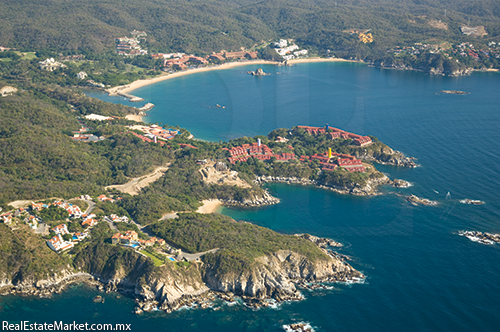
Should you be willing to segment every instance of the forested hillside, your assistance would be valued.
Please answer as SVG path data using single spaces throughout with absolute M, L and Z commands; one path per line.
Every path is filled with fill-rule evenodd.
M 460 39 L 474 38 L 462 36 L 458 28 L 470 21 L 471 26 L 484 25 L 488 32 L 487 39 L 497 37 L 500 32 L 500 5 L 498 1 L 432 0 L 326 0 L 322 1 L 274 0 L 261 1 L 247 0 L 178 1 L 164 0 L 71 0 L 50 0 L 44 1 L 22 0 L 8 0 L 0 2 L 0 45 L 26 49 L 83 50 L 101 51 L 113 49 L 115 37 L 127 35 L 132 29 L 145 30 L 148 34 L 148 46 L 151 51 L 177 51 L 205 53 L 222 49 L 233 50 L 254 45 L 278 37 L 295 38 L 303 44 L 321 52 L 327 49 L 331 49 L 341 55 L 356 53 L 361 57 L 378 54 L 389 47 L 399 43 L 419 41 L 430 38 L 451 38 Z M 372 29 L 376 41 L 368 45 L 361 45 L 344 31 L 351 29 Z M 448 29 L 437 28 L 428 22 L 433 20 L 445 23 Z

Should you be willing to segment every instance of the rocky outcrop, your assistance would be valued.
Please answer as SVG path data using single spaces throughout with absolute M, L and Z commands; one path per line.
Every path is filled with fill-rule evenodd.
M 328 249 L 328 247 L 342 247 L 342 244 L 335 241 L 331 239 L 318 237 L 308 234 L 295 234 L 295 236 L 303 238 L 312 242 L 322 249 Z
M 258 68 L 257 70 L 253 71 L 248 71 L 247 73 L 252 75 L 255 76 L 266 76 L 270 75 L 269 73 L 265 73 L 262 68 Z
M 54 293 L 61 293 L 69 284 L 78 283 L 86 283 L 88 284 L 102 287 L 103 285 L 90 274 L 81 272 L 75 272 L 68 269 L 55 274 L 51 277 L 46 279 L 37 280 L 33 277 L 18 282 L 10 280 L 4 276 L 0 284 L 0 295 L 5 295 L 9 294 L 16 295 L 27 295 L 47 297 Z
M 209 162 L 203 167 L 199 169 L 203 181 L 208 184 L 226 185 L 242 187 L 243 188 L 251 188 L 251 185 L 239 177 L 238 172 L 233 170 L 228 169 L 224 163 L 219 162 L 219 166 L 222 163 L 221 170 L 218 170 L 215 162 Z
M 450 70 L 445 70 L 442 68 L 438 68 L 432 67 L 427 71 L 432 75 L 444 75 L 454 77 L 470 75 L 474 70 L 475 69 L 469 68 L 458 68 Z
M 17 92 L 18 90 L 17 88 L 10 86 L 5 86 L 1 88 L 0 89 L 0 95 L 1 97 L 5 97 L 13 94 Z
M 243 198 L 242 200 L 226 200 L 220 199 L 223 205 L 229 206 L 252 207 L 264 206 L 269 205 L 277 204 L 281 201 L 279 199 L 270 195 L 268 191 L 264 190 L 262 195 L 258 195 L 254 194 L 247 198 Z
M 493 234 L 485 232 L 484 233 L 476 231 L 462 231 L 458 233 L 460 236 L 464 236 L 471 240 L 472 241 L 477 242 L 483 244 L 492 245 L 490 244 L 500 243 L 500 234 Z
M 413 185 L 409 182 L 404 180 L 399 179 L 395 179 L 392 181 L 392 185 L 397 188 L 407 188 L 412 186 Z
M 196 263 L 192 263 L 186 268 L 180 268 L 176 269 L 169 265 L 158 268 L 154 273 L 145 276 L 145 278 L 139 281 L 135 288 L 135 293 L 138 298 L 137 302 L 140 309 L 146 311 L 156 308 L 167 312 L 171 312 L 184 306 L 189 306 L 201 302 L 207 302 L 215 297 L 214 295 L 203 281 L 201 275 L 200 264 Z
M 473 68 L 463 67 L 457 67 L 446 69 L 443 66 L 437 67 L 426 66 L 414 67 L 410 64 L 394 61 L 394 59 L 388 59 L 387 61 L 379 60 L 374 61 L 369 64 L 375 67 L 386 69 L 409 70 L 419 71 L 434 75 L 452 76 L 453 77 L 470 75 L 474 70 Z
M 384 184 L 390 183 L 390 179 L 384 175 L 382 177 L 375 179 L 370 179 L 366 180 L 366 184 L 364 186 L 354 183 L 349 186 L 337 186 L 320 182 L 321 181 L 307 179 L 294 177 L 280 177 L 266 176 L 256 177 L 254 181 L 259 184 L 274 182 L 292 184 L 309 185 L 313 185 L 323 189 L 334 191 L 338 193 L 360 196 L 372 196 L 378 194 L 377 187 Z
M 308 283 L 325 282 L 346 282 L 363 278 L 364 276 L 342 260 L 327 256 L 323 259 L 312 261 L 304 256 L 288 250 L 281 250 L 274 253 L 257 258 L 252 269 L 238 275 L 230 274 L 218 275 L 218 265 L 208 265 L 203 279 L 208 287 L 219 292 L 230 293 L 240 296 L 251 306 L 266 306 L 270 298 L 279 302 L 289 300 L 299 300 L 303 298 L 296 286 Z
M 240 296 L 248 306 L 254 307 L 267 306 L 274 302 L 303 299 L 297 287 L 311 287 L 309 283 L 326 282 L 351 282 L 361 280 L 364 276 L 346 263 L 343 258 L 326 249 L 321 250 L 327 255 L 313 260 L 290 250 L 282 250 L 256 258 L 252 267 L 237 275 L 220 273 L 219 262 L 213 265 L 201 262 L 192 262 L 187 265 L 166 264 L 152 270 L 145 266 L 143 257 L 132 251 L 133 255 L 139 256 L 132 265 L 125 268 L 116 268 L 114 272 L 104 271 L 94 274 L 75 272 L 70 269 L 62 271 L 50 278 L 39 280 L 32 278 L 16 283 L 6 277 L 0 278 L 0 294 L 48 296 L 53 293 L 59 293 L 70 283 L 86 283 L 95 286 L 102 291 L 115 291 L 126 292 L 136 297 L 137 306 L 136 313 L 158 309 L 171 312 L 185 306 L 209 307 L 216 298 L 233 301 L 235 296 Z M 341 245 L 334 241 L 306 235 L 300 235 L 322 247 Z
M 407 197 L 406 196 L 407 201 L 411 203 L 413 205 L 419 205 L 433 206 L 437 205 L 437 202 L 429 200 L 430 199 L 425 198 L 421 198 L 415 195 L 411 195 Z
M 401 152 L 394 150 L 387 146 L 385 146 L 382 150 L 376 153 L 372 150 L 364 149 L 360 149 L 353 154 L 358 158 L 367 161 L 372 161 L 381 164 L 388 165 L 392 165 L 401 167 L 405 167 L 414 168 L 419 166 L 415 162 L 415 158 L 406 156 Z

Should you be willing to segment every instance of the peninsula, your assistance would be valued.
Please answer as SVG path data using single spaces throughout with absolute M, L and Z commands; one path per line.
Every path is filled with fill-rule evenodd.
M 186 129 L 154 125 L 138 124 L 125 119 L 126 115 L 135 114 L 137 109 L 91 99 L 70 89 L 46 85 L 15 93 L 1 99 L 1 117 L 6 120 L 5 131 L 31 132 L 31 143 L 20 145 L 18 137 L 4 137 L 7 146 L 15 146 L 15 150 L 2 150 L 4 157 L 13 151 L 37 161 L 34 168 L 31 163 L 19 162 L 16 166 L 17 173 L 6 173 L 5 180 L 12 184 L 1 192 L 0 237 L 5 245 L 1 257 L 1 294 L 49 295 L 54 292 L 61 292 L 68 283 L 85 282 L 104 290 L 131 293 L 137 300 L 137 312 L 158 308 L 169 312 L 187 304 L 198 303 L 202 308 L 216 297 L 231 301 L 240 296 L 248 306 L 269 306 L 270 301 L 301 300 L 300 290 L 318 282 L 361 282 L 364 276 L 345 261 L 345 256 L 332 251 L 338 244 L 334 241 L 307 236 L 281 235 L 271 230 L 210 213 L 218 205 L 250 207 L 280 203 L 262 186 L 269 181 L 313 185 L 340 193 L 355 195 L 376 195 L 378 185 L 393 183 L 385 175 L 377 171 L 372 161 L 407 167 L 416 167 L 414 160 L 390 148 L 374 137 L 355 134 L 327 125 L 321 127 L 303 126 L 275 129 L 266 136 L 246 137 L 218 143 L 193 140 Z M 37 126 L 24 122 L 23 117 L 37 120 Z M 52 158 L 56 150 L 63 158 Z M 57 148 L 43 142 L 57 142 Z M 38 104 L 37 110 L 28 106 Z

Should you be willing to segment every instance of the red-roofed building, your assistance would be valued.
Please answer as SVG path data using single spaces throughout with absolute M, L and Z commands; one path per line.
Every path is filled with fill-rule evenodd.
M 53 250 L 57 252 L 66 250 L 74 247 L 74 245 L 72 242 L 68 242 L 64 241 L 61 235 L 62 234 L 57 234 L 57 235 L 51 238 L 50 240 L 46 241 L 47 245 Z
M 65 234 L 69 234 L 69 232 L 66 224 L 61 224 L 57 226 L 56 226 L 50 230 L 54 232 L 54 233 L 63 235 Z
M 362 161 L 357 159 L 339 158 L 337 161 L 338 165 L 342 167 L 363 166 L 362 165 Z
M 210 55 L 208 59 L 211 60 L 215 60 L 222 61 L 227 60 L 220 54 L 214 54 Z
M 355 145 L 364 146 L 371 144 L 372 142 L 371 138 L 367 136 L 363 136 L 354 140 Z
M 318 127 L 304 126 L 298 126 L 298 128 L 306 130 L 309 134 L 313 135 L 322 134 L 326 132 L 326 129 L 322 127 Z
M 253 51 L 251 52 L 247 52 L 246 56 L 247 55 L 248 56 L 252 59 L 256 59 L 258 57 L 258 53 L 257 51 Z
M 92 227 L 96 225 L 97 225 L 98 222 L 94 219 L 90 218 L 85 219 L 81 224 L 84 227 Z
M 208 62 L 207 60 L 201 57 L 194 56 L 190 56 L 189 59 L 190 62 L 197 64 L 207 64 Z
M 237 52 L 227 52 L 224 54 L 227 59 L 238 58 L 245 58 L 245 55 L 248 53 L 245 51 L 239 51 Z

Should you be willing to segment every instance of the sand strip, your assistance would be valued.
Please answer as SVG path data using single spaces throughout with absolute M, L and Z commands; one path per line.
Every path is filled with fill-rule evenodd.
M 243 61 L 227 63 L 219 65 L 215 65 L 206 67 L 192 69 L 171 74 L 163 74 L 157 77 L 146 79 L 137 80 L 128 85 L 118 86 L 105 90 L 110 95 L 117 95 L 118 92 L 123 93 L 128 93 L 138 88 L 142 87 L 162 81 L 192 74 L 216 70 L 222 70 L 229 69 L 241 66 L 268 64 L 275 65 L 279 62 L 264 60 L 250 60 L 246 61 Z M 307 58 L 305 59 L 297 59 L 288 61 L 289 64 L 294 64 L 316 62 L 359 62 L 337 58 Z
M 207 200 L 202 200 L 203 205 L 202 206 L 198 208 L 197 213 L 201 213 L 206 214 L 213 213 L 217 212 L 222 203 L 220 200 L 216 199 L 211 199 Z
M 129 114 L 124 117 L 128 120 L 139 122 L 143 122 L 143 120 L 142 116 L 135 114 Z

